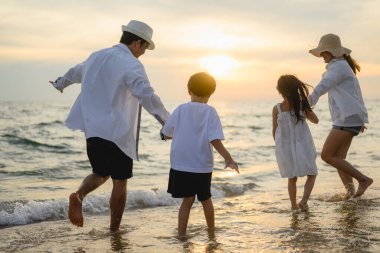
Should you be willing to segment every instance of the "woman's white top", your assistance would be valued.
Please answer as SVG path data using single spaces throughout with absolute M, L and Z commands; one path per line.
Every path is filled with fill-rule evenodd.
M 289 178 L 298 177 L 302 177 L 308 175 L 317 175 L 317 170 L 316 159 L 317 155 L 313 139 L 306 120 L 301 120 L 296 123 L 296 117 L 290 112 L 282 112 L 280 104 L 277 104 L 278 113 L 277 118 L 277 128 L 275 132 L 275 154 L 281 176 Z
M 169 116 L 169 114 L 151 86 L 142 64 L 132 53 L 128 47 L 123 44 L 118 45 L 95 52 L 84 62 L 73 67 L 62 77 L 58 79 L 54 85 L 58 89 L 62 89 L 74 83 L 82 83 L 81 87 L 81 91 L 70 112 L 66 121 L 66 125 L 70 128 L 85 131 L 86 138 L 95 137 L 99 137 L 114 142 L 125 154 L 134 159 L 138 160 L 138 143 L 140 116 L 141 110 L 140 104 L 163 125 Z
M 200 173 L 210 173 L 213 169 L 213 148 L 210 142 L 214 140 L 223 140 L 224 138 L 222 127 L 219 116 L 214 108 L 204 103 L 188 102 L 177 107 L 173 112 L 162 129 L 162 133 L 165 135 L 173 138 L 172 140 L 170 156 L 171 168 L 181 171 Z
M 368 122 L 368 115 L 362 96 L 361 90 L 356 76 L 345 59 L 334 59 L 326 65 L 326 72 L 325 72 L 321 81 L 315 88 L 309 98 L 309 101 L 312 106 L 318 102 L 319 97 L 328 92 L 328 97 L 331 117 L 334 125 L 341 126 L 361 126 Z

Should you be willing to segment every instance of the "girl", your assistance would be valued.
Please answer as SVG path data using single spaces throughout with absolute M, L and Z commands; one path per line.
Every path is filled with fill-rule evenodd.
M 356 77 L 356 71 L 360 71 L 360 66 L 350 56 L 351 50 L 341 46 L 340 38 L 336 35 L 332 34 L 327 34 L 321 37 L 318 47 L 309 51 L 313 56 L 322 57 L 327 64 L 326 69 L 322 79 L 308 99 L 313 107 L 321 96 L 328 92 L 330 112 L 332 120 L 332 128 L 325 142 L 321 153 L 321 157 L 324 161 L 337 169 L 342 182 L 346 189 L 346 198 L 361 196 L 374 181 L 362 173 L 351 165 L 346 159 L 353 137 L 364 131 L 365 127 L 365 123 L 368 123 L 368 116 L 366 108 L 364 104 L 360 88 L 359 83 Z M 358 182 L 358 188 L 356 192 L 353 182 L 354 177 Z
M 277 89 L 283 98 L 283 101 L 273 107 L 272 116 L 273 127 L 272 132 L 275 143 L 275 153 L 281 176 L 288 178 L 288 191 L 292 210 L 296 210 L 299 208 L 305 212 L 308 208 L 307 203 L 314 185 L 317 173 L 316 158 L 316 151 L 308 125 L 305 120 L 306 118 L 317 125 L 319 120 L 312 110 L 307 99 L 309 94 L 308 90 L 308 86 L 292 75 L 283 75 L 278 79 Z M 298 177 L 302 177 L 307 175 L 307 179 L 304 188 L 304 193 L 301 200 L 297 205 L 296 196 L 297 189 L 296 184 Z

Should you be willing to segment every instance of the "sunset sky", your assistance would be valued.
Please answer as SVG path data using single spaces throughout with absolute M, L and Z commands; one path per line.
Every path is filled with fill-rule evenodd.
M 334 33 L 340 35 L 343 46 L 352 49 L 352 57 L 358 61 L 362 68 L 358 76 L 365 99 L 380 99 L 380 0 L 374 0 L 325 0 L 268 0 L 264 1 L 248 0 L 212 0 L 195 1 L 173 0 L 142 0 L 136 1 L 124 0 L 104 1 L 100 0 L 64 1 L 38 0 L 25 1 L 11 0 L 0 0 L 0 100 L 39 101 L 74 100 L 79 92 L 80 85 L 74 85 L 68 88 L 61 94 L 49 86 L 48 82 L 65 73 L 69 68 L 86 59 L 91 52 L 117 44 L 120 38 L 122 25 L 133 19 L 144 21 L 153 28 L 153 40 L 157 46 L 155 50 L 146 52 L 140 59 L 144 65 L 152 85 L 163 100 L 181 99 L 188 100 L 186 85 L 189 76 L 196 72 L 207 71 L 214 75 L 218 84 L 214 99 L 225 100 L 260 100 L 275 99 L 279 97 L 275 88 L 278 77 L 286 73 L 295 74 L 302 80 L 314 86 L 318 83 L 325 68 L 322 58 L 317 58 L 308 53 L 309 49 L 316 47 L 321 36 L 327 33 Z

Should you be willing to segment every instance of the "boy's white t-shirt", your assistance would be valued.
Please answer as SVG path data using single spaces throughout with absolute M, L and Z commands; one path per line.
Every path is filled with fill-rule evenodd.
M 173 112 L 165 124 L 162 130 L 162 133 L 167 136 L 172 137 L 171 152 L 170 154 L 171 168 L 175 170 L 198 173 L 210 173 L 213 169 L 213 149 L 210 142 L 217 139 L 224 140 L 224 136 L 220 119 L 215 109 L 207 104 L 194 102 L 188 102 L 177 107 Z

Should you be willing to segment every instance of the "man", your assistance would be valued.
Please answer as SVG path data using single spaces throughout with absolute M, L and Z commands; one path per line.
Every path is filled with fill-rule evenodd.
M 141 109 L 141 105 L 163 125 L 170 115 L 150 85 L 142 63 L 137 59 L 148 49 L 153 50 L 155 46 L 152 40 L 153 29 L 141 21 L 132 20 L 126 26 L 122 26 L 123 33 L 119 44 L 93 53 L 88 59 L 72 68 L 63 76 L 58 78 L 55 82 L 51 82 L 55 88 L 62 92 L 64 88 L 74 83 L 82 83 L 81 91 L 66 120 L 66 124 L 69 128 L 82 130 L 85 134 L 87 145 L 87 152 L 93 172 L 84 179 L 78 190 L 70 195 L 68 216 L 71 223 L 79 227 L 83 227 L 82 201 L 86 195 L 100 186 L 111 176 L 113 183 L 113 187 L 110 202 L 111 215 L 110 226 L 110 231 L 118 231 L 126 204 L 127 188 L 127 179 L 132 177 L 133 159 L 138 161 L 138 143 Z

